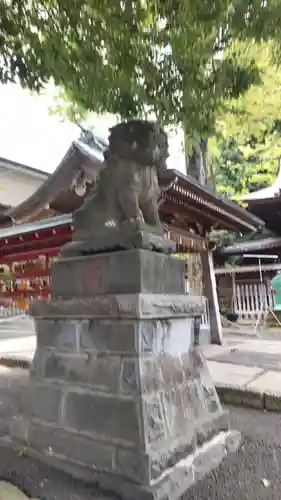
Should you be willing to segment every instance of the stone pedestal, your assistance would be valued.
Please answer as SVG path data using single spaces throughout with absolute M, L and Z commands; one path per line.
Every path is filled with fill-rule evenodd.
M 222 409 L 215 389 L 198 344 L 200 317 L 204 305 L 203 298 L 184 295 L 184 263 L 167 255 L 146 250 L 132 249 L 82 257 L 65 258 L 54 264 L 52 271 L 52 298 L 47 302 L 35 302 L 31 308 L 37 327 L 37 347 L 32 367 L 29 386 L 23 396 L 20 415 L 11 423 L 11 435 L 15 444 L 55 466 L 98 483 L 107 490 L 112 490 L 125 499 L 177 499 L 192 484 L 221 462 L 229 449 L 235 449 L 238 444 L 238 435 L 229 431 L 227 416 Z

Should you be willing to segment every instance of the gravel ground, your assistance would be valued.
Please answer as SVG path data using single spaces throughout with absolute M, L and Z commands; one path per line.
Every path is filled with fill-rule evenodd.
M 229 408 L 232 422 L 232 428 L 238 429 L 242 433 L 243 439 L 238 453 L 231 455 L 224 461 L 221 467 L 191 489 L 185 496 L 185 500 L 281 500 L 281 414 L 268 413 L 254 410 L 246 410 L 238 408 Z M 34 498 L 40 498 L 44 500 L 76 500 L 113 499 L 112 495 L 101 495 L 96 489 L 35 461 L 23 456 L 19 456 L 8 449 L 2 448 L 0 452 L 0 478 L 10 481 L 15 485 L 22 488 L 25 493 Z M 19 396 L 23 386 L 27 380 L 27 372 L 23 370 L 18 370 L 0 367 L 0 435 L 6 435 L 11 415 L 16 412 Z
M 95 487 L 86 485 L 81 481 L 73 479 L 68 475 L 53 469 L 43 464 L 23 456 L 19 456 L 10 450 L 2 448 L 0 455 L 0 479 L 7 481 L 18 487 L 26 494 L 33 499 L 52 500 L 116 500 L 112 494 L 101 494 Z
M 238 453 L 229 456 L 223 463 L 220 468 L 190 490 L 185 500 L 238 500 L 280 500 L 281 496 L 281 415 L 254 410 L 248 410 L 233 408 L 229 408 L 232 422 L 232 428 L 239 429 L 242 434 L 243 439 Z

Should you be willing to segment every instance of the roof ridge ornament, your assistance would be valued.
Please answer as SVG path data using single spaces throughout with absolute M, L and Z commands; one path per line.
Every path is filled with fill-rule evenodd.
M 97 149 L 103 153 L 108 146 L 107 142 L 95 134 L 89 129 L 84 127 L 80 124 L 77 126 L 80 128 L 81 132 L 79 138 L 80 141 L 91 147 L 93 147 Z

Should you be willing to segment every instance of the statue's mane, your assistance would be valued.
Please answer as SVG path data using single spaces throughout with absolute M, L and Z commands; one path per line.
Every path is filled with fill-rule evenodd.
M 110 129 L 109 146 L 103 155 L 106 161 L 112 156 L 116 156 L 145 165 L 163 165 L 166 161 L 168 154 L 168 141 L 167 136 L 163 129 L 154 123 L 141 120 L 131 120 L 129 122 L 118 124 Z

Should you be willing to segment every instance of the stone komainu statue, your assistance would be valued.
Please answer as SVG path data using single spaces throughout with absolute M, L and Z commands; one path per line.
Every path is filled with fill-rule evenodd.
M 158 211 L 158 202 L 161 190 L 158 181 L 158 175 L 167 168 L 166 162 L 168 155 L 168 142 L 166 133 L 154 123 L 138 120 L 134 120 L 117 125 L 111 129 L 108 150 L 104 153 L 105 165 L 100 174 L 96 185 L 89 194 L 82 207 L 74 213 L 74 226 L 78 232 L 92 229 L 101 230 L 108 226 L 117 226 L 125 222 L 142 221 L 152 226 L 161 227 Z

